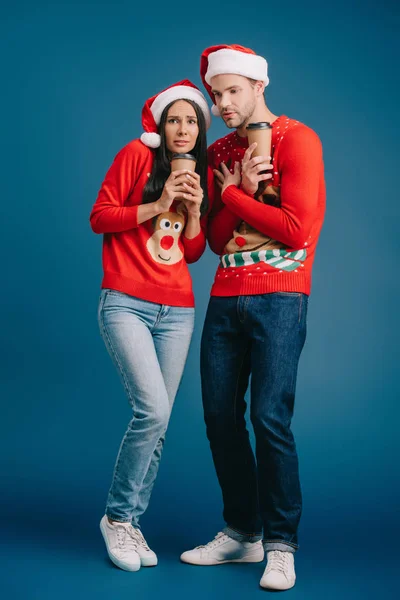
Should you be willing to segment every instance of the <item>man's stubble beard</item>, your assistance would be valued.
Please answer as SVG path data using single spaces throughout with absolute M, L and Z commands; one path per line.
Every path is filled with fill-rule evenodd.
M 240 119 L 239 125 L 234 123 L 229 124 L 225 121 L 226 126 L 231 129 L 235 128 L 236 129 L 241 129 L 250 122 L 256 106 L 256 102 L 250 102 L 244 106 L 242 111 L 238 115 L 238 119 Z

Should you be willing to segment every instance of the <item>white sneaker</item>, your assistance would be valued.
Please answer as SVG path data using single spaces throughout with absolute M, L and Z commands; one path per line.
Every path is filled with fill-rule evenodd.
M 264 558 L 264 550 L 261 541 L 252 543 L 248 542 L 238 542 L 222 532 L 219 532 L 215 538 L 210 542 L 203 546 L 199 546 L 191 550 L 184 552 L 180 557 L 182 562 L 197 565 L 214 565 L 228 563 L 252 563 L 261 562 Z
M 275 550 L 273 551 L 267 551 L 267 557 L 268 561 L 263 576 L 260 581 L 260 586 L 267 589 L 278 590 L 286 590 L 291 588 L 294 586 L 296 578 L 294 566 L 294 554 L 291 552 Z
M 138 551 L 138 544 L 132 532 L 132 527 L 131 523 L 120 523 L 114 522 L 111 524 L 105 514 L 101 520 L 100 527 L 106 546 L 109 557 L 114 564 L 120 568 L 127 571 L 136 571 L 140 569 L 141 561 Z
M 137 551 L 140 557 L 141 566 L 155 566 L 158 564 L 158 560 L 157 556 L 154 551 L 150 549 L 140 529 L 136 528 L 132 526 L 132 535 L 137 542 Z

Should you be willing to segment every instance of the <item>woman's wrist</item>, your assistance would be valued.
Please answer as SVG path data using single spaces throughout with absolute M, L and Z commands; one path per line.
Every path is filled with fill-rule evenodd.
M 166 212 L 160 201 L 160 199 L 159 199 L 152 203 L 154 209 L 155 215 L 153 216 L 156 216 L 162 213 L 162 212 Z
M 184 237 L 189 240 L 194 238 L 198 236 L 201 231 L 200 219 L 201 215 L 199 210 L 197 215 L 195 215 L 188 213 L 187 220 L 184 232 Z
M 200 220 L 201 216 L 201 214 L 200 210 L 196 210 L 192 212 L 187 211 L 188 219 L 189 220 L 196 221 Z
M 157 201 L 145 204 L 139 205 L 138 210 L 138 225 L 157 216 L 166 211 L 160 206 L 159 199 Z

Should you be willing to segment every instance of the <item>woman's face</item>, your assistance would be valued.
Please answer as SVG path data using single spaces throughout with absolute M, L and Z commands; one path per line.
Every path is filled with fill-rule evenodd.
M 198 121 L 195 110 L 192 105 L 184 100 L 178 100 L 169 108 L 165 126 L 165 136 L 167 148 L 171 153 L 189 153 L 195 146 L 199 131 Z

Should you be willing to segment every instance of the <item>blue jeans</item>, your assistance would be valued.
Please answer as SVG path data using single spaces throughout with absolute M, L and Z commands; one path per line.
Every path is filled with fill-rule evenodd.
M 123 522 L 131 522 L 135 527 L 139 527 L 139 517 L 146 511 L 157 474 L 167 428 L 173 403 L 179 386 L 187 356 L 194 325 L 194 309 L 161 305 L 149 302 L 109 289 L 102 289 L 100 297 L 98 315 L 100 331 L 108 351 L 118 371 L 133 411 L 133 415 L 121 443 L 107 500 L 106 513 L 110 519 Z
M 298 547 L 297 531 L 301 514 L 302 500 L 298 468 L 298 459 L 291 424 L 293 413 L 298 362 L 305 341 L 308 298 L 305 294 L 281 292 L 261 295 L 232 297 L 211 297 L 203 330 L 201 349 L 201 367 L 203 402 L 207 433 L 219 482 L 222 490 L 224 509 L 223 514 L 227 527 L 224 531 L 239 541 L 256 541 L 262 539 L 266 551 L 275 549 L 294 552 Z M 256 460 L 251 447 L 245 421 L 246 403 L 244 398 L 251 373 L 250 416 L 256 439 Z

